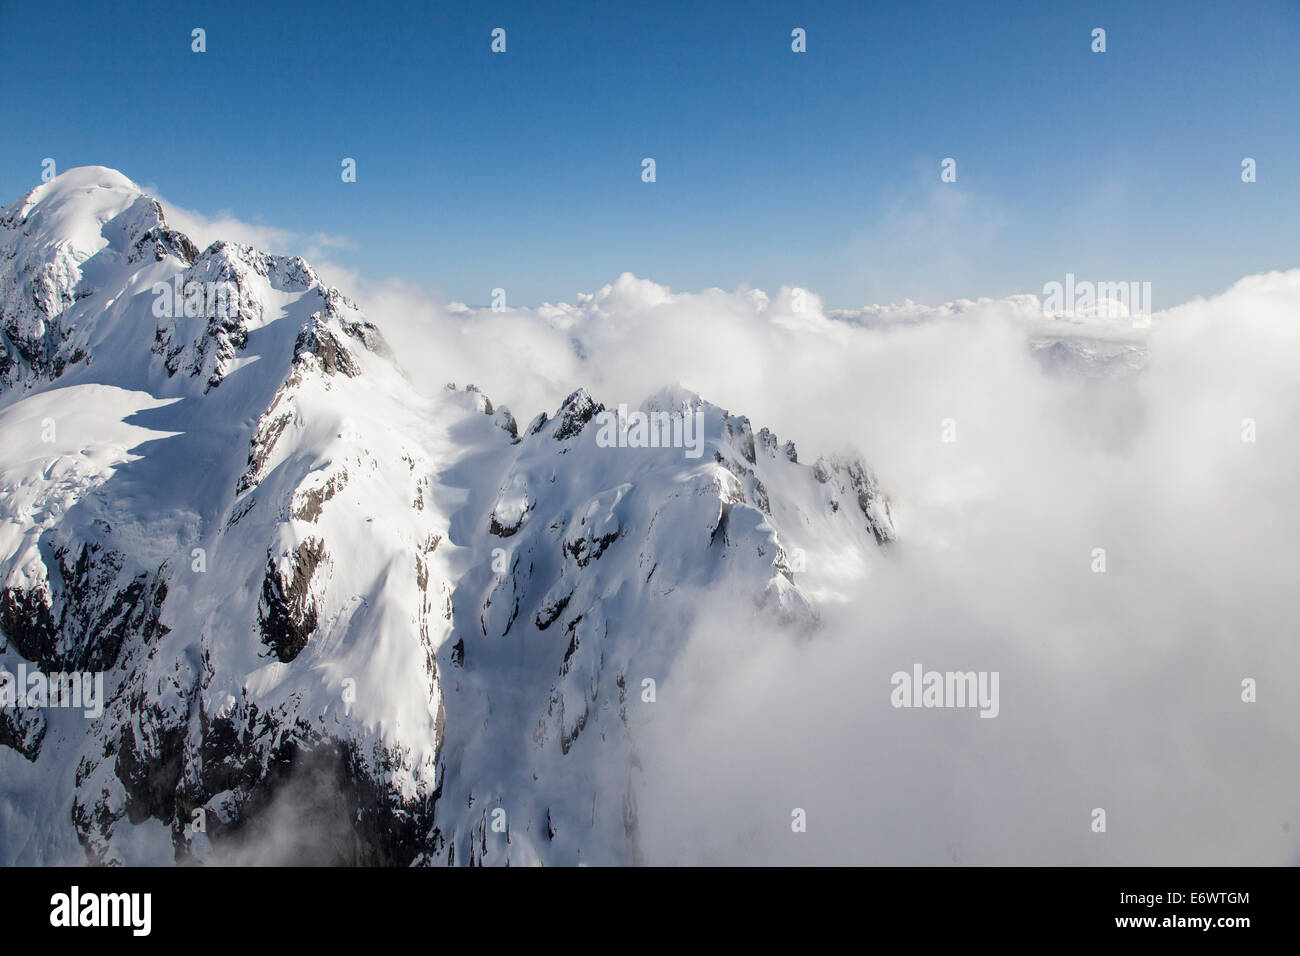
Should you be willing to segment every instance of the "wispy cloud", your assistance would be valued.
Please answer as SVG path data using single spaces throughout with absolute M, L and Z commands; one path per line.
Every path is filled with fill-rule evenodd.
M 275 254 L 302 256 L 310 262 L 325 259 L 333 252 L 355 248 L 355 242 L 348 237 L 318 232 L 305 234 L 257 222 L 249 222 L 239 218 L 228 211 L 222 211 L 209 215 L 180 206 L 158 195 L 155 189 L 146 188 L 161 204 L 169 224 L 187 235 L 202 249 L 217 239 L 241 243 Z
M 660 701 L 640 735 L 640 837 L 653 862 L 1088 863 L 1291 863 L 1300 857 L 1300 803 L 1280 755 L 1294 751 L 1300 702 L 1277 678 L 1300 665 L 1291 632 L 1300 514 L 1292 489 L 1300 478 L 1300 453 L 1288 430 L 1300 414 L 1292 357 L 1300 352 L 1300 270 L 1246 278 L 1222 295 L 1155 314 L 1145 338 L 1150 367 L 1135 379 L 1083 381 L 1047 371 L 1031 357 L 1027 339 L 1051 327 L 1025 298 L 910 311 L 907 322 L 852 321 L 823 314 L 817 299 L 798 290 L 678 293 L 627 275 L 574 304 L 495 312 L 435 303 L 407 286 L 367 302 L 417 376 L 476 382 L 527 418 L 581 383 L 606 403 L 631 401 L 675 380 L 797 442 L 804 459 L 845 447 L 863 453 L 891 494 L 901 539 L 887 562 L 849 588 L 835 548 L 809 549 L 804 583 L 839 590 L 841 603 L 825 605 L 822 633 L 803 642 L 721 603 L 704 610 L 685 654 L 661 683 Z M 1002 708 L 994 721 L 965 712 L 899 711 L 889 706 L 890 676 L 918 662 L 940 670 L 1000 671 Z M 793 808 L 808 812 L 808 833 L 791 833 Z M 1259 681 L 1258 703 L 1240 699 L 1245 678 Z M 1106 834 L 1090 829 L 1096 807 L 1109 814 Z M 941 441 L 945 418 L 955 424 L 956 442 Z M 1098 548 L 1106 550 L 1106 572 L 1093 570 Z M 1243 441 L 1249 419 L 1258 440 Z

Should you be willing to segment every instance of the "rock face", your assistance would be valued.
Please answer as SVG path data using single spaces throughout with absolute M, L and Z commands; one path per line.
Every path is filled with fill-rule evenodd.
M 400 371 L 379 330 L 303 262 L 221 242 L 202 250 L 166 224 L 160 206 L 118 173 L 94 167 L 69 171 L 0 212 L 0 417 L 7 441 L 0 468 L 0 657 L 4 670 L 85 671 L 103 675 L 103 714 L 19 705 L 0 708 L 0 862 L 304 862 L 382 865 L 637 862 L 635 706 L 646 678 L 665 680 L 700 612 L 720 593 L 803 632 L 817 629 L 817 605 L 801 588 L 803 552 L 822 539 L 872 555 L 894 538 L 887 500 L 863 463 L 832 458 L 801 465 L 793 445 L 679 388 L 651 397 L 644 410 L 700 417 L 703 453 L 688 457 L 680 447 L 609 447 L 596 439 L 604 406 L 581 389 L 520 433 L 513 416 L 472 387 L 418 395 Z M 159 308 L 159 287 L 197 289 L 194 307 Z

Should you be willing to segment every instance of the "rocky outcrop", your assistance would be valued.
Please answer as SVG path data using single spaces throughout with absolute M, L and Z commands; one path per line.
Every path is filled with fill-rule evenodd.
M 873 550 L 893 539 L 887 501 L 871 472 L 854 459 L 801 465 L 792 444 L 679 388 L 664 391 L 646 409 L 700 417 L 699 447 L 604 447 L 591 424 L 606 408 L 581 388 L 521 432 L 513 415 L 474 387 L 424 396 L 410 386 L 377 328 L 304 262 L 218 241 L 201 251 L 165 223 L 160 207 L 111 170 L 77 171 L 0 214 L 0 308 L 0 379 L 38 386 L 80 361 L 140 400 L 123 413 L 146 423 L 109 453 L 76 433 L 57 449 L 38 446 L 3 490 L 65 482 L 52 494 L 11 500 L 6 519 L 20 528 L 0 558 L 0 656 L 47 670 L 93 670 L 105 679 L 104 713 L 73 735 L 38 708 L 0 710 L 0 756 L 47 769 L 59 799 L 27 809 L 37 832 L 70 825 L 91 863 L 123 864 L 163 843 L 177 862 L 410 865 L 637 861 L 635 705 L 646 677 L 663 677 L 701 611 L 718 594 L 740 594 L 742 611 L 815 630 L 817 610 L 803 593 L 799 547 L 825 531 L 842 548 Z M 82 246 L 58 245 L 67 203 Z M 89 435 L 104 427 L 90 409 Z M 148 295 L 157 280 L 173 294 Z
M 270 647 L 280 661 L 286 663 L 293 661 L 306 645 L 317 625 L 317 607 L 310 591 L 314 574 L 327 557 L 324 542 L 318 539 L 307 538 L 290 554 L 286 571 L 280 571 L 274 559 L 268 559 L 267 570 L 263 581 L 261 602 L 258 609 L 258 622 L 263 643 Z

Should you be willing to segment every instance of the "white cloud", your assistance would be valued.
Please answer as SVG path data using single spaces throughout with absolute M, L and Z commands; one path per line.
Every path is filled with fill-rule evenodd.
M 353 248 L 355 244 L 347 237 L 321 233 L 303 234 L 264 224 L 246 222 L 226 210 L 210 216 L 179 206 L 159 196 L 156 191 L 149 191 L 162 206 L 169 226 L 186 234 L 201 249 L 218 240 L 242 243 L 272 254 L 302 256 L 310 262 L 323 259 L 333 251 Z
M 607 405 L 638 400 L 677 381 L 797 443 L 805 460 L 845 447 L 861 451 L 891 494 L 901 539 L 883 570 L 861 580 L 853 601 L 826 609 L 823 632 L 802 642 L 758 624 L 740 629 L 724 607 L 702 621 L 677 669 L 662 681 L 655 723 L 642 740 L 641 841 L 651 861 L 949 863 L 1294 863 L 1300 860 L 1300 801 L 1292 766 L 1300 732 L 1295 582 L 1300 576 L 1300 446 L 1292 434 L 1300 413 L 1295 363 L 1300 351 L 1300 270 L 1246 278 L 1222 295 L 1158 313 L 1144 334 L 1150 364 L 1138 377 L 1085 381 L 1049 373 L 1030 356 L 1026 337 L 1056 330 L 1086 340 L 1091 325 L 1045 321 L 1033 297 L 825 314 L 817 297 L 796 290 L 678 293 L 627 274 L 576 303 L 494 311 L 443 303 L 435 291 L 321 267 L 380 324 L 407 370 L 425 388 L 472 381 L 524 422 L 582 384 Z M 890 675 L 917 662 L 938 670 L 998 670 L 1002 713 L 992 721 L 966 711 L 897 711 L 889 705 Z M 789 831 L 794 807 L 808 811 L 808 833 Z M 1241 680 L 1259 681 L 1258 703 L 1241 702 Z M 1093 548 L 1106 548 L 1107 574 L 1091 572 Z M 1108 833 L 1089 829 L 1095 807 L 1107 810 Z M 939 441 L 943 419 L 955 421 L 957 442 Z M 1257 442 L 1241 441 L 1244 418 L 1256 421 Z M 1114 323 L 1095 326 L 1098 339 L 1116 339 Z M 831 574 L 810 555 L 809 578 Z M 903 221 L 895 234 L 922 243 Z
M 795 291 L 679 294 L 628 275 L 575 304 L 494 312 L 438 305 L 407 285 L 358 295 L 428 387 L 472 380 L 525 419 L 582 383 L 605 403 L 632 402 L 675 380 L 797 442 L 805 459 L 845 446 L 861 450 L 892 495 L 902 537 L 885 570 L 861 582 L 853 602 L 826 610 L 826 627 L 810 642 L 736 623 L 722 611 L 702 623 L 677 669 L 664 680 L 655 723 L 644 740 L 640 833 L 654 861 L 953 863 L 1296 863 L 1300 802 L 1290 765 L 1300 728 L 1300 701 L 1287 676 L 1297 673 L 1294 583 L 1300 576 L 1300 449 L 1290 431 L 1300 416 L 1294 357 L 1300 354 L 1299 270 L 1246 279 L 1221 296 L 1154 315 L 1147 341 L 1150 365 L 1140 377 L 1086 382 L 1048 373 L 1031 357 L 1025 339 L 1049 329 L 1029 298 L 827 317 L 814 297 L 794 311 Z M 1001 716 L 983 721 L 970 711 L 907 711 L 889 707 L 890 674 L 918 662 L 939 670 L 999 670 Z M 789 831 L 793 807 L 809 811 L 808 834 Z M 1241 680 L 1259 681 L 1259 703 L 1241 702 Z M 1108 833 L 1090 831 L 1094 807 L 1107 809 Z M 1096 547 L 1107 549 L 1107 574 L 1090 570 Z M 957 442 L 939 441 L 944 418 L 956 421 Z M 1258 441 L 1240 440 L 1245 418 L 1257 421 Z

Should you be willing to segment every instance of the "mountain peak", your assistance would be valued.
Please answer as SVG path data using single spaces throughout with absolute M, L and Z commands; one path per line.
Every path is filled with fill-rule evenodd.
M 263 825 L 283 767 L 298 780 L 343 781 L 341 792 L 304 798 L 329 810 L 302 828 L 330 861 L 401 863 L 610 862 L 640 857 L 633 799 L 643 719 L 627 700 L 648 672 L 668 680 L 697 621 L 720 607 L 806 633 L 818 627 L 817 574 L 806 571 L 806 550 L 865 565 L 892 536 L 886 497 L 858 463 L 804 465 L 772 435 L 677 384 L 654 393 L 644 404 L 676 422 L 653 441 L 607 441 L 605 406 L 580 386 L 521 435 L 512 414 L 472 386 L 427 397 L 403 374 L 375 324 L 301 260 L 218 239 L 201 251 L 164 221 L 159 203 L 115 170 L 83 166 L 33 190 L 0 217 L 0 422 L 14 438 L 0 454 L 0 669 L 102 673 L 105 709 L 84 733 L 69 734 L 40 707 L 0 708 L 0 772 L 38 767 L 54 796 L 7 813 L 0 830 L 0 862 L 49 858 L 66 844 L 97 863 L 236 860 L 245 851 L 241 833 Z M 489 844 L 481 801 L 498 792 L 511 809 L 511 842 Z M 639 303 L 660 301 L 659 287 L 625 274 L 608 294 Z M 4 840 L 5 827 L 58 835 L 59 844 Z M 603 780 L 612 766 L 617 785 L 575 790 L 570 780 Z M 200 810 L 208 825 L 200 834 L 186 824 Z
M 100 166 L 85 166 L 67 170 L 48 182 L 34 188 L 22 199 L 0 210 L 0 225 L 13 227 L 20 223 L 26 235 L 52 242 L 65 242 L 86 256 L 91 255 L 108 243 L 102 235 L 102 227 L 146 197 L 140 187 L 116 170 Z

